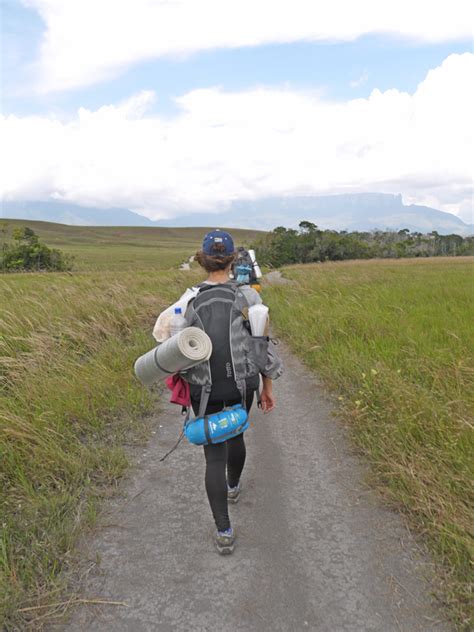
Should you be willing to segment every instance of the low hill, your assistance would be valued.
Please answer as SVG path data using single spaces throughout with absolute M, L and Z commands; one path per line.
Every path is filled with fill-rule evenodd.
M 0 206 L 0 217 L 3 218 L 45 221 L 69 225 L 102 226 L 157 226 L 154 222 L 143 216 L 124 208 L 108 208 L 88 207 L 77 204 L 55 200 L 46 201 L 1 201 Z
M 163 267 L 173 267 L 193 254 L 200 246 L 203 235 L 214 227 L 196 227 L 186 228 L 126 226 L 74 226 L 31 220 L 0 219 L 0 230 L 7 230 L 7 236 L 17 227 L 27 226 L 33 229 L 46 244 L 74 255 L 76 259 L 75 269 L 126 269 L 158 266 Z M 254 230 L 232 229 L 231 231 L 237 245 L 247 245 L 262 233 Z

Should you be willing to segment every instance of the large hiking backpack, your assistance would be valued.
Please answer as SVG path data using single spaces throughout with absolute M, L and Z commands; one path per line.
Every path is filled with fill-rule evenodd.
M 244 247 L 239 247 L 237 251 L 237 255 L 232 267 L 232 273 L 235 280 L 239 283 L 251 285 L 258 283 L 257 277 L 254 264 L 249 252 Z
M 266 367 L 268 347 L 268 337 L 252 337 L 248 321 L 248 302 L 238 283 L 230 283 L 212 285 L 204 284 L 197 295 L 188 305 L 185 316 L 188 326 L 198 327 L 204 330 L 212 340 L 213 350 L 210 359 L 182 373 L 182 377 L 191 384 L 201 387 L 199 416 L 204 415 L 211 392 L 213 399 L 226 401 L 232 398 L 232 394 L 242 399 L 244 405 L 248 378 L 257 377 Z

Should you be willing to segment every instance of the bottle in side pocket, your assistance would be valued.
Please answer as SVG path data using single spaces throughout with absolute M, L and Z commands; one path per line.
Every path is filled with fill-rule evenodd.
M 173 336 L 179 333 L 188 326 L 182 313 L 182 309 L 179 307 L 175 308 L 173 316 L 171 320 L 170 327 L 170 335 Z

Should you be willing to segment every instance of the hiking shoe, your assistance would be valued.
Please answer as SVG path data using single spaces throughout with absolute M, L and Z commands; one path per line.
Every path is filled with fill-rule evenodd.
M 224 531 L 217 531 L 215 535 L 215 541 L 218 552 L 222 555 L 227 555 L 232 553 L 234 549 L 234 544 L 235 538 L 234 533 L 232 527 Z
M 237 503 L 239 499 L 241 489 L 240 482 L 234 487 L 232 487 L 228 486 L 228 502 L 233 503 Z

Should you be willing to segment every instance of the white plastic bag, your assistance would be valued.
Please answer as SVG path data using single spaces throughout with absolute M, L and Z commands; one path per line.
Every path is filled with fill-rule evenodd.
M 189 301 L 197 295 L 200 288 L 192 287 L 194 288 L 188 288 L 178 301 L 163 311 L 157 318 L 153 331 L 153 336 L 157 342 L 161 343 L 168 339 L 171 335 L 170 329 L 171 325 L 171 321 L 175 312 L 175 308 L 181 308 L 183 316 L 185 314 Z

